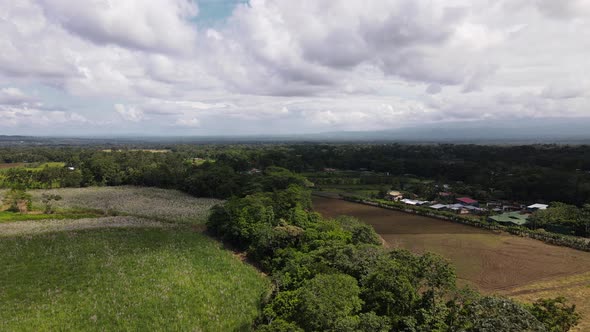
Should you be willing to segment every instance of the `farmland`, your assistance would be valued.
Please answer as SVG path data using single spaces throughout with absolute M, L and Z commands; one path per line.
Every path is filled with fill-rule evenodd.
M 66 163 L 60 162 L 49 162 L 45 163 L 4 163 L 0 164 L 0 170 L 14 168 L 23 168 L 30 171 L 39 171 L 46 167 L 64 167 Z
M 0 163 L 0 170 L 5 169 L 13 168 L 17 167 L 21 167 L 25 165 L 24 163 Z
M 159 153 L 168 153 L 172 151 L 168 149 L 134 149 L 118 150 L 108 149 L 104 149 L 101 151 L 109 153 L 114 152 L 123 152 L 127 151 L 132 152 L 140 152 Z
M 569 248 L 552 246 L 535 240 L 503 234 L 430 218 L 327 198 L 314 197 L 314 208 L 325 216 L 348 215 L 356 216 L 374 227 L 388 246 L 405 248 L 418 253 L 429 251 L 441 254 L 452 262 L 456 269 L 460 282 L 474 287 L 485 293 L 516 294 L 515 298 L 525 300 L 534 300 L 535 295 L 551 296 L 566 295 L 573 290 L 567 287 L 558 287 L 542 286 L 543 282 L 556 283 L 590 272 L 590 253 L 578 251 Z M 585 297 L 575 296 L 571 299 L 581 304 L 580 309 L 585 309 L 586 316 L 590 314 L 590 310 L 587 306 Z M 579 280 L 576 287 L 586 291 L 590 285 L 590 277 Z M 532 291 L 524 293 L 516 291 L 532 287 L 537 290 L 550 288 L 544 292 Z
M 63 198 L 55 204 L 57 208 L 86 208 L 97 209 L 107 213 L 123 214 L 153 219 L 168 222 L 191 224 L 203 224 L 207 218 L 210 208 L 222 201 L 214 199 L 196 198 L 179 191 L 154 188 L 131 187 L 102 187 L 80 188 L 69 188 L 48 190 L 37 190 L 31 191 L 34 204 L 38 204 L 42 194 L 48 192 L 59 195 Z
M 189 330 L 211 331 L 226 330 L 248 330 L 259 313 L 260 300 L 269 290 L 269 281 L 252 267 L 245 264 L 215 241 L 199 232 L 211 206 L 220 201 L 190 197 L 179 192 L 159 189 L 124 187 L 51 190 L 63 197 L 55 215 L 30 215 L 32 220 L 23 220 L 27 215 L 0 223 L 0 306 L 0 330 L 18 331 L 31 330 Z M 96 210 L 97 215 L 72 219 L 59 217 L 61 212 L 82 208 Z M 45 191 L 32 191 L 34 206 L 39 204 L 39 198 Z M 6 212 L 5 219 L 11 216 Z

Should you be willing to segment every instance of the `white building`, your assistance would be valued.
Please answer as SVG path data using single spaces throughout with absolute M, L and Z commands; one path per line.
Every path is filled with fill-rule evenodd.
M 537 203 L 532 205 L 531 205 L 527 207 L 529 210 L 546 210 L 548 207 L 549 206 L 545 204 L 541 204 Z

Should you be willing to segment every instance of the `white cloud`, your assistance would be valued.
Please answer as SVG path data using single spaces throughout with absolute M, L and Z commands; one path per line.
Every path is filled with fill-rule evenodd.
M 567 19 L 573 17 L 590 15 L 590 3 L 586 0 L 561 0 L 557 1 L 553 0 L 536 0 L 537 7 L 542 13 L 550 17 L 561 19 Z
M 182 118 L 184 119 L 179 119 L 174 123 L 178 126 L 183 127 L 195 128 L 200 126 L 200 121 L 196 118 L 188 118 L 186 119 Z
M 124 120 L 136 122 L 140 121 L 144 119 L 144 113 L 140 110 L 133 106 L 127 106 L 120 104 L 116 104 L 114 107 L 116 111 Z
M 148 1 L 136 0 L 98 0 L 82 1 L 60 0 L 38 0 L 49 19 L 58 23 L 73 34 L 100 44 L 114 44 L 126 48 L 134 48 L 159 52 L 176 52 L 183 53 L 191 49 L 196 40 L 196 31 L 187 20 L 197 15 L 198 11 L 196 4 L 186 0 L 152 0 Z
M 11 106 L 0 106 L 0 117 L 3 121 L 0 121 L 0 128 L 5 130 L 12 127 L 18 127 L 31 129 L 37 127 L 48 127 L 66 124 L 71 125 L 76 125 L 85 124 L 89 121 L 85 117 L 79 114 L 75 113 L 60 111 L 51 111 L 35 108 Z
M 33 101 L 35 99 L 27 95 L 21 90 L 17 88 L 11 87 L 5 88 L 0 88 L 0 105 L 17 105 L 24 104 Z
M 149 128 L 150 132 L 170 133 L 170 126 L 187 129 L 198 128 L 204 132 L 296 132 L 383 129 L 417 123 L 478 119 L 565 116 L 588 116 L 590 84 L 585 75 L 590 69 L 587 54 L 590 47 L 590 7 L 585 0 L 552 1 L 548 0 L 402 0 L 380 1 L 254 0 L 238 6 L 228 20 L 210 27 L 197 27 L 193 20 L 198 11 L 196 3 L 188 0 L 95 0 L 74 2 L 65 0 L 0 1 L 0 110 L 4 125 L 22 126 L 33 114 L 43 120 L 30 120 L 28 126 L 40 126 L 47 121 L 71 121 L 78 124 L 92 123 L 96 130 Z M 58 90 L 63 94 L 35 93 L 39 85 Z M 102 104 L 113 105 L 106 112 Z

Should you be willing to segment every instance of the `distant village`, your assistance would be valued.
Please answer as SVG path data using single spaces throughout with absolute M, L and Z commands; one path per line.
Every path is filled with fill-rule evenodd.
M 506 225 L 516 225 L 521 226 L 526 225 L 531 214 L 536 211 L 540 210 L 544 210 L 550 207 L 546 204 L 536 203 L 530 205 L 518 204 L 512 202 L 492 201 L 483 203 L 467 196 L 458 196 L 451 192 L 447 191 L 442 191 L 438 193 L 436 201 L 424 201 L 416 199 L 413 194 L 405 195 L 399 191 L 392 190 L 387 193 L 385 199 L 399 202 L 413 206 L 422 206 L 437 211 L 445 211 L 452 212 L 463 215 L 475 215 L 479 216 L 488 215 L 488 221 Z M 444 184 L 443 189 L 448 190 L 449 186 Z

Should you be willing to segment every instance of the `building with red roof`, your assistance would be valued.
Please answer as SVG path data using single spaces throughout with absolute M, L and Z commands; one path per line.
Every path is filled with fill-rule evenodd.
M 474 206 L 478 205 L 478 201 L 473 199 L 469 197 L 461 197 L 456 199 L 459 203 L 466 205 L 469 205 Z

